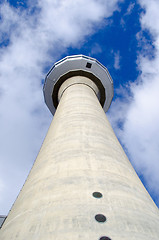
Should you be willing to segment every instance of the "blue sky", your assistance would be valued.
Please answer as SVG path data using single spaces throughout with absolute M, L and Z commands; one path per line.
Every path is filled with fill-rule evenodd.
M 124 148 L 130 160 L 157 206 L 159 206 L 159 113 L 158 105 L 159 99 L 158 91 L 159 87 L 159 23 L 158 19 L 159 1 L 151 0 L 151 4 L 148 0 L 129 1 L 107 0 L 51 0 L 43 0 L 7 1 L 1 0 L 0 5 L 0 119 L 1 132 L 0 137 L 0 163 L 1 167 L 0 178 L 0 214 L 7 214 L 18 194 L 38 153 L 51 121 L 52 117 L 44 103 L 42 89 L 45 76 L 47 72 L 54 63 L 65 56 L 75 54 L 84 54 L 95 58 L 108 68 L 114 82 L 114 98 L 107 115 L 119 140 Z

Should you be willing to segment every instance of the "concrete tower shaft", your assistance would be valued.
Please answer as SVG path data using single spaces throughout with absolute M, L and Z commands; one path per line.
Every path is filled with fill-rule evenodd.
M 159 214 L 156 206 L 142 184 L 135 172 L 116 137 L 109 123 L 101 105 L 101 91 L 93 79 L 84 75 L 76 76 L 67 77 L 58 87 L 57 98 L 59 102 L 56 112 L 38 156 L 28 177 L 0 232 L 0 240 L 45 240 L 59 240 L 63 239 L 68 240 L 72 239 L 77 240 L 89 239 L 94 240 L 150 240 L 148 239 L 158 240 L 159 236 Z M 47 84 L 45 84 L 45 93 L 46 95 Z

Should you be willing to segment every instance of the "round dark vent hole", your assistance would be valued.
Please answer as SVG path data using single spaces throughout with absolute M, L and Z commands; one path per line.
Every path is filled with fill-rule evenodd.
M 93 192 L 92 196 L 93 194 L 93 197 L 97 198 L 101 198 L 103 195 L 99 192 Z
M 104 236 L 99 239 L 100 240 L 112 240 L 108 237 Z
M 105 222 L 106 221 L 106 217 L 105 216 L 101 214 L 97 214 L 95 217 L 96 221 L 101 222 Z

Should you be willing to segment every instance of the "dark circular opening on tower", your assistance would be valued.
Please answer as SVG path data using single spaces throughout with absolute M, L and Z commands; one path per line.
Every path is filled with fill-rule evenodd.
M 102 193 L 98 192 L 93 192 L 92 196 L 93 194 L 93 197 L 97 198 L 101 198 L 103 196 Z
M 95 217 L 96 221 L 101 222 L 105 222 L 106 221 L 106 217 L 102 214 L 97 214 Z
M 103 236 L 98 240 L 111 240 L 109 237 Z

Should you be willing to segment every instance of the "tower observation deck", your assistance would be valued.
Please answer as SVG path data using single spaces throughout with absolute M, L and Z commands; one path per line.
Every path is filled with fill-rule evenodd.
M 96 60 L 92 58 L 81 55 L 77 55 L 64 58 L 55 64 L 46 76 L 44 87 L 44 97 L 47 105 L 54 117 L 37 158 L 23 187 L 2 227 L 0 231 L 0 240 L 115 240 L 159 240 L 159 211 L 141 182 L 118 141 L 107 119 L 105 112 L 109 109 L 113 96 L 113 82 L 107 69 Z

